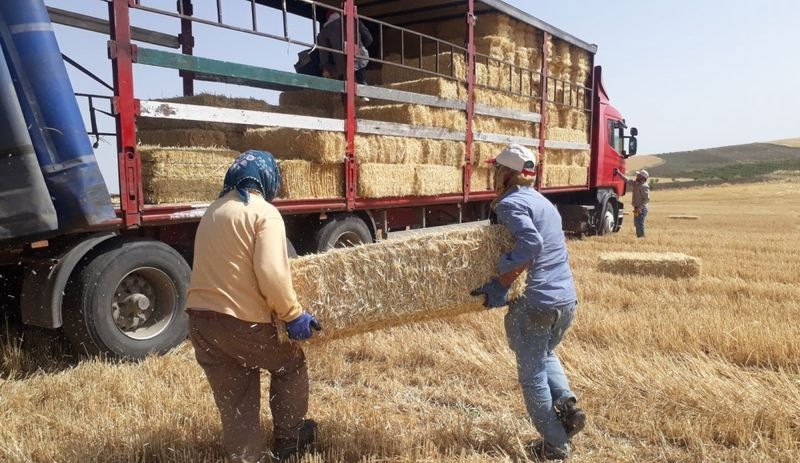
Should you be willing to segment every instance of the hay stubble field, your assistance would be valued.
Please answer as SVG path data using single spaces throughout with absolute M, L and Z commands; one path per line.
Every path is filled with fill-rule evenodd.
M 573 462 L 637 461 L 687 461 L 791 462 L 800 460 L 800 206 L 800 183 L 784 178 L 770 183 L 663 191 L 654 190 L 646 241 L 635 240 L 631 222 L 617 235 L 569 241 L 581 299 L 577 320 L 559 352 L 590 421 L 586 431 L 575 439 Z M 320 452 L 303 461 L 460 462 L 537 461 L 525 451 L 525 443 L 538 436 L 526 419 L 512 355 L 505 343 L 500 310 L 447 320 L 391 329 L 309 347 L 308 352 L 312 382 L 311 416 L 321 423 Z M 34 358 L 8 338 L 0 346 L 0 461 L 110 461 L 217 461 L 222 454 L 217 442 L 219 423 L 208 386 L 187 344 L 166 356 L 134 364 L 114 364 L 90 359 L 73 366 L 54 358 Z M 601 273 L 596 270 L 600 253 L 628 251 L 681 252 L 702 259 L 702 276 L 682 280 Z M 669 220 L 673 214 L 696 215 L 700 220 Z

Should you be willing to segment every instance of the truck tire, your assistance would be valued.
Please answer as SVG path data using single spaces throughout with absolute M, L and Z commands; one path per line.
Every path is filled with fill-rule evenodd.
M 597 226 L 595 231 L 597 235 L 604 235 L 612 233 L 618 230 L 617 223 L 617 213 L 616 204 L 612 199 L 605 202 L 598 218 Z
M 81 353 L 128 359 L 140 359 L 152 353 L 161 354 L 176 346 L 187 337 L 188 319 L 184 309 L 191 269 L 179 253 L 164 243 L 146 240 L 118 241 L 92 255 L 75 271 L 68 284 L 63 307 L 64 331 L 74 347 Z
M 353 214 L 336 215 L 324 223 L 315 235 L 316 252 L 325 252 L 331 249 L 347 247 L 363 244 L 372 243 L 373 239 L 369 228 L 363 220 Z

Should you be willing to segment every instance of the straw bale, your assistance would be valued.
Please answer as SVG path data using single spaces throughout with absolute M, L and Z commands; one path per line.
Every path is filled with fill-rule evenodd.
M 345 157 L 346 149 L 346 143 L 344 133 L 340 132 L 305 130 L 277 127 L 279 128 L 263 128 L 247 130 L 244 135 L 244 142 L 251 149 L 264 150 L 273 153 L 277 159 L 289 159 L 313 161 L 318 163 L 327 164 L 342 163 Z
M 535 124 L 531 122 L 485 116 L 475 116 L 475 130 L 480 133 L 489 133 L 532 138 L 538 136 Z
M 367 164 L 359 165 L 358 184 L 358 195 L 363 198 L 372 198 L 401 197 L 413 195 L 415 180 L 416 166 L 412 164 L 371 164 Z
M 588 132 L 586 131 L 555 127 L 549 127 L 547 130 L 547 140 L 575 143 L 580 143 L 584 144 L 588 143 Z
M 459 193 L 463 191 L 463 170 L 457 167 L 433 165 L 417 165 L 416 168 L 414 188 L 414 194 L 418 196 L 433 196 L 451 193 Z
M 529 111 L 531 103 L 532 97 L 525 96 L 507 93 L 502 91 L 476 87 L 474 91 L 475 102 L 477 103 L 499 108 L 521 111 Z M 464 96 L 460 99 L 466 99 L 466 89 L 462 92 Z M 520 90 L 518 86 L 513 89 L 516 92 Z
M 551 60 L 555 73 L 565 70 L 569 73 L 572 66 L 572 50 L 569 43 L 560 39 L 554 39 L 554 53 Z
M 569 166 L 589 167 L 590 163 L 590 155 L 589 151 L 565 150 L 555 150 L 547 149 L 544 158 L 546 164 Z
M 424 140 L 415 138 L 371 135 L 358 135 L 356 138 L 356 156 L 359 163 L 392 164 L 417 164 L 423 162 L 423 156 L 424 152 L 423 145 Z
M 462 81 L 466 79 L 466 60 L 464 54 L 460 52 L 451 52 L 443 52 L 438 55 L 431 55 L 423 56 L 420 64 L 420 60 L 416 58 L 410 58 L 405 60 L 405 65 L 411 67 L 420 69 L 408 69 L 390 65 L 384 64 L 382 68 L 381 81 L 385 84 L 413 81 L 431 77 L 431 75 L 420 70 L 436 72 L 438 63 L 438 73 L 450 76 Z M 400 55 L 386 55 L 385 61 L 396 63 L 401 63 Z
M 484 167 L 487 161 L 494 159 L 507 145 L 502 144 L 482 142 L 473 143 L 473 153 L 472 155 L 473 165 L 480 167 Z
M 319 164 L 301 160 L 280 160 L 279 165 L 281 173 L 281 189 L 277 197 L 284 199 L 317 199 L 336 198 L 344 196 L 345 173 L 343 164 Z
M 501 226 L 486 226 L 476 228 L 415 237 L 403 240 L 390 240 L 368 245 L 332 250 L 325 253 L 301 257 L 292 261 L 292 280 L 300 304 L 317 318 L 324 327 L 310 342 L 319 342 L 411 323 L 483 311 L 483 297 L 470 297 L 470 292 L 496 276 L 499 257 L 513 247 L 513 241 L 509 233 Z M 525 275 L 518 278 L 509 295 L 512 300 L 523 293 Z
M 240 153 L 236 151 L 222 148 L 184 147 L 173 147 L 151 146 L 143 145 L 138 148 L 142 162 L 189 164 L 218 164 L 225 165 L 226 169 Z
M 421 139 L 422 147 L 422 164 L 431 164 L 456 167 L 461 167 L 465 164 L 466 152 L 466 143 L 446 140 Z
M 141 165 L 143 178 L 152 179 L 200 180 L 224 178 L 226 172 L 232 160 L 227 160 L 219 162 L 192 162 L 170 161 L 167 157 L 163 160 L 159 161 L 142 161 Z
M 471 187 L 470 191 L 474 192 L 489 191 L 493 190 L 494 186 L 494 169 L 483 167 L 472 169 L 471 178 Z
M 166 98 L 159 101 L 172 102 L 193 105 L 268 112 L 274 111 L 276 107 L 261 100 L 250 98 L 238 98 L 206 93 L 202 93 L 197 95 Z M 235 124 L 181 120 L 142 117 L 137 120 L 137 126 L 139 130 L 172 130 L 195 129 L 223 131 L 235 131 L 243 125 Z
M 543 171 L 542 186 L 547 187 L 573 186 L 586 185 L 588 178 L 588 170 L 586 167 L 570 165 L 556 165 L 545 162 Z
M 516 58 L 516 43 L 512 41 L 509 37 L 497 35 L 490 35 L 486 36 L 477 36 L 475 40 L 476 51 L 481 54 L 489 55 L 494 58 L 510 62 L 514 62 Z
M 461 86 L 455 81 L 437 77 L 429 77 L 407 82 L 399 82 L 385 86 L 391 89 L 435 96 L 448 99 L 466 99 L 460 95 L 464 92 L 460 90 Z
M 618 252 L 600 254 L 599 259 L 598 270 L 607 272 L 621 274 L 661 276 L 675 278 L 689 278 L 699 276 L 701 272 L 701 262 L 698 258 L 679 253 Z
M 324 111 L 325 114 L 333 114 L 334 110 L 342 107 L 342 98 L 340 93 L 329 92 L 325 91 L 304 89 L 298 90 L 289 90 L 281 93 L 279 97 L 279 102 L 280 106 L 287 106 L 305 108 L 313 108 L 312 112 L 315 111 Z
M 237 132 L 233 132 L 213 130 L 191 129 L 178 129 L 176 130 L 142 130 L 138 131 L 139 144 L 146 145 L 183 147 L 225 147 L 229 146 L 229 133 L 232 139 L 236 136 L 242 136 Z
M 143 179 L 143 188 L 144 200 L 146 204 L 198 203 L 205 203 L 212 202 L 217 199 L 222 187 L 223 177 L 203 180 L 187 178 L 150 178 Z
M 573 64 L 572 73 L 572 81 L 580 85 L 590 86 L 589 77 L 591 74 L 591 57 L 588 51 L 573 46 L 572 51 Z
M 700 220 L 700 217 L 695 215 L 669 215 L 668 217 L 669 219 L 682 220 Z
M 401 104 L 385 105 L 360 108 L 359 117 L 363 119 L 408 124 L 418 126 L 448 128 L 454 130 L 466 130 L 466 116 L 463 111 L 432 107 L 423 105 Z

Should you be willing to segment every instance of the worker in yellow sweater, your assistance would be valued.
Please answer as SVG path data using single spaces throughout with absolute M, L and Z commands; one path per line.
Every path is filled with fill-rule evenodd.
M 277 321 L 285 322 L 289 338 L 301 341 L 312 337 L 312 329 L 321 329 L 316 319 L 302 310 L 297 301 L 291 278 L 284 223 L 280 214 L 271 203 L 280 188 L 280 173 L 273 155 L 265 152 L 249 151 L 239 156 L 227 172 L 220 198 L 208 208 L 197 229 L 192 276 L 188 293 L 187 310 L 190 315 L 190 335 L 197 361 L 204 370 L 211 387 L 222 422 L 222 440 L 229 462 L 257 462 L 267 454 L 260 424 L 260 368 L 271 373 L 269 401 L 274 427 L 273 454 L 282 460 L 312 449 L 317 423 L 305 419 L 308 407 L 309 384 L 304 352 L 296 342 L 279 342 Z

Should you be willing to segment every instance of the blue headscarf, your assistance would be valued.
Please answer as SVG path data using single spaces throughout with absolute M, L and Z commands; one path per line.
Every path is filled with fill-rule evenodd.
M 273 200 L 277 195 L 281 185 L 281 177 L 277 162 L 271 153 L 263 151 L 249 150 L 240 155 L 233 163 L 226 173 L 223 190 L 220 194 L 220 198 L 234 189 L 238 190 L 239 195 L 246 205 L 249 201 L 249 190 L 252 189 L 260 192 L 263 198 L 268 202 Z

